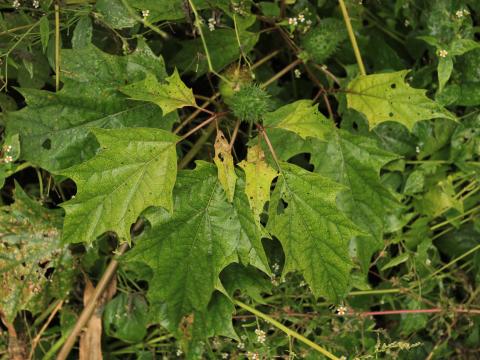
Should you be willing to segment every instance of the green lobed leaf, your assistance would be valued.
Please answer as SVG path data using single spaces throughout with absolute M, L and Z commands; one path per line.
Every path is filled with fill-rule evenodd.
M 304 139 L 308 137 L 316 137 L 323 140 L 329 132 L 329 131 L 333 129 L 333 124 L 318 111 L 317 105 L 313 104 L 310 100 L 299 100 L 289 104 L 285 105 L 273 112 L 267 113 L 264 117 L 264 126 L 270 128 L 278 128 L 290 131 L 295 133 Z
M 349 83 L 346 94 L 348 107 L 352 108 L 365 114 L 369 122 L 371 128 L 385 121 L 398 121 L 411 130 L 417 121 L 435 118 L 446 118 L 456 120 L 455 116 L 434 101 L 425 96 L 426 90 L 411 88 L 405 81 L 405 76 L 410 71 L 406 70 L 395 72 L 382 74 L 364 75 L 360 75 Z
M 271 202 L 267 229 L 280 240 L 285 253 L 285 264 L 284 273 L 295 271 L 300 271 L 316 296 L 322 296 L 333 302 L 337 302 L 344 297 L 349 285 L 349 275 L 352 264 L 348 254 L 348 245 L 352 237 L 359 233 L 358 228 L 337 208 L 336 199 L 340 191 L 344 190 L 344 186 L 318 174 L 309 172 L 295 165 L 287 163 L 282 163 L 279 178 Z M 286 209 L 281 210 L 282 200 L 286 203 Z
M 148 72 L 144 80 L 125 86 L 121 87 L 120 91 L 127 95 L 132 99 L 136 100 L 153 102 L 159 106 L 165 115 L 177 109 L 186 106 L 196 106 L 195 99 L 192 90 L 187 87 L 181 80 L 177 69 L 175 69 L 172 75 L 165 78 L 167 83 L 159 83 L 155 75 Z
M 98 236 L 107 231 L 115 231 L 121 240 L 130 241 L 130 228 L 143 210 L 150 206 L 160 206 L 172 211 L 172 192 L 176 178 L 177 162 L 175 146 L 178 139 L 175 135 L 163 130 L 148 128 L 132 128 L 128 129 L 94 129 L 94 133 L 101 146 L 100 152 L 93 158 L 83 163 L 62 171 L 61 174 L 72 178 L 77 186 L 77 194 L 75 198 L 61 205 L 66 211 L 63 238 L 64 242 L 71 243 L 85 242 L 90 243 Z
M 169 128 L 177 118 L 175 113 L 164 118 L 160 109 L 153 104 L 132 102 L 118 91 L 118 87 L 141 80 L 147 72 L 155 74 L 160 80 L 167 76 L 162 58 L 156 56 L 141 40 L 135 52 L 127 56 L 114 56 L 103 52 L 92 45 L 78 49 L 62 51 L 62 81 L 64 85 L 61 91 L 55 93 L 48 91 L 21 88 L 20 92 L 25 96 L 28 106 L 19 111 L 6 113 L 7 134 L 19 133 L 21 142 L 22 158 L 51 171 L 58 171 L 93 157 L 99 145 L 89 131 L 92 127 L 103 128 L 138 127 Z
M 389 190 L 380 183 L 379 173 L 382 166 L 398 157 L 398 156 L 380 149 L 374 140 L 355 134 L 351 134 L 341 129 L 336 132 L 332 132 L 328 142 L 316 142 L 311 161 L 315 168 L 315 171 L 345 185 L 345 189 L 338 198 L 342 209 L 353 222 L 368 235 L 362 235 L 356 239 L 357 256 L 364 270 L 368 270 L 371 254 L 383 246 L 383 232 L 385 225 L 386 212 L 400 205 Z
M 219 283 L 219 272 L 229 264 L 236 262 L 249 263 L 267 272 L 267 261 L 260 240 L 261 233 L 249 208 L 248 201 L 244 193 L 244 179 L 238 178 L 233 204 L 228 202 L 225 193 L 218 180 L 216 167 L 212 164 L 197 161 L 197 167 L 193 170 L 179 172 L 174 192 L 174 212 L 169 214 L 161 208 L 147 216 L 152 228 L 138 241 L 137 245 L 126 256 L 126 261 L 143 261 L 152 268 L 154 274 L 149 286 L 148 296 L 151 304 L 163 307 L 170 325 L 176 326 L 184 316 L 195 311 L 204 312 L 207 308 L 214 290 Z

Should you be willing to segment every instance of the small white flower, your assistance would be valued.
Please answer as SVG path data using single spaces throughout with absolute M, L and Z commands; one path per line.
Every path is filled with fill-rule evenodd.
M 342 305 L 338 306 L 336 310 L 337 314 L 337 315 L 342 316 L 346 314 L 348 310 L 348 308 Z
M 404 23 L 405 27 L 408 27 L 410 24 L 409 20 L 407 19 L 405 19 Z
M 10 152 L 12 150 L 12 146 L 10 145 L 4 145 L 3 147 L 3 151 L 6 152 Z
M 444 58 L 448 55 L 448 51 L 445 49 L 441 49 L 443 50 L 440 50 L 438 54 L 440 57 Z
M 277 279 L 274 277 L 276 276 L 272 276 L 271 279 L 271 284 L 276 287 L 280 284 L 279 283 Z
M 280 265 L 278 263 L 274 263 L 272 266 L 272 269 L 274 273 L 278 273 L 280 269 Z
M 347 360 L 347 357 L 346 356 L 342 356 L 338 359 L 343 360 Z
M 14 8 L 17 9 L 21 6 L 21 4 L 19 0 L 14 0 L 12 5 L 13 5 Z
M 415 150 L 418 155 L 420 152 L 420 147 L 418 146 L 417 145 Z
M 228 359 L 229 355 L 228 353 L 222 353 L 221 357 L 223 358 L 221 359 Z
M 13 162 L 13 157 L 11 156 L 5 156 L 4 161 L 5 163 L 9 163 Z
M 298 17 L 298 22 L 299 20 L 302 24 L 305 20 L 305 18 L 303 14 L 299 14 Z
M 464 12 L 461 10 L 457 10 L 455 14 L 458 19 L 459 17 L 459 19 L 463 17 L 464 16 Z
M 212 17 L 208 19 L 208 27 L 210 31 L 214 31 L 215 30 L 215 26 L 217 23 L 215 19 L 215 18 Z
M 256 328 L 255 333 L 257 336 L 257 342 L 264 344 L 266 340 L 266 334 L 263 330 L 259 329 L 257 329 Z
M 431 264 L 431 260 L 427 258 L 425 263 L 426 263 L 427 266 L 430 266 Z
M 312 20 L 308 20 L 307 19 L 306 24 L 310 26 L 311 24 L 312 26 Z
M 301 71 L 299 69 L 295 69 L 294 72 L 294 74 L 296 78 L 300 78 L 301 76 Z
M 260 355 L 257 353 L 248 352 L 247 354 L 247 358 L 250 360 L 260 360 Z
M 239 342 L 237 345 L 237 348 L 240 349 L 244 349 L 245 348 L 245 344 L 243 342 Z
M 32 2 L 32 6 L 36 9 L 38 9 L 40 7 L 40 3 L 39 0 L 33 0 Z
M 149 17 L 150 13 L 151 12 L 147 9 L 143 10 L 142 11 L 142 17 L 145 19 Z
M 296 17 L 292 18 L 289 18 L 288 21 L 289 25 L 294 25 L 295 27 L 298 23 L 298 21 Z
M 470 13 L 467 9 L 463 9 L 463 13 L 465 17 L 466 16 L 470 15 Z
M 181 356 L 183 353 L 184 352 L 180 349 L 177 349 L 176 354 L 177 356 Z

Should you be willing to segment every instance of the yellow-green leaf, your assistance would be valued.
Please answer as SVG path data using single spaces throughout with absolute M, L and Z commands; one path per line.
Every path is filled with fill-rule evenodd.
M 245 171 L 246 183 L 245 192 L 248 198 L 250 206 L 255 216 L 256 221 L 260 224 L 260 216 L 263 210 L 265 204 L 270 198 L 270 188 L 272 181 L 278 174 L 265 160 L 265 155 L 260 145 L 256 145 L 248 148 L 247 160 L 244 160 L 238 164 Z
M 225 191 L 229 202 L 232 202 L 233 200 L 235 190 L 235 186 L 237 179 L 235 172 L 234 164 L 230 146 L 225 137 L 222 131 L 218 130 L 217 135 L 214 147 L 215 149 L 215 156 L 213 160 L 217 167 L 218 171 L 218 176 L 220 183 Z
M 396 72 L 383 74 L 361 75 L 350 82 L 347 89 L 347 106 L 365 114 L 369 122 L 371 129 L 380 123 L 388 121 L 395 121 L 401 123 L 411 130 L 417 121 L 435 118 L 446 118 L 456 120 L 455 116 L 449 112 L 436 102 L 428 98 L 425 94 L 426 90 L 411 88 L 405 81 L 405 76 L 410 71 L 406 70 Z
M 185 85 L 182 81 L 177 70 L 175 69 L 172 75 L 165 79 L 167 83 L 161 83 L 157 80 L 156 76 L 150 73 L 147 73 L 145 78 L 141 81 L 119 88 L 124 93 L 134 100 L 147 101 L 157 104 L 162 110 L 165 115 L 179 108 L 186 106 L 194 106 L 196 105 L 194 96 L 192 90 Z
M 332 128 L 333 124 L 322 114 L 318 110 L 316 105 L 309 100 L 299 100 L 295 102 L 284 106 L 275 111 L 265 115 L 264 125 L 269 128 L 281 128 L 295 133 L 305 139 L 308 137 L 315 137 L 323 140 L 325 137 Z

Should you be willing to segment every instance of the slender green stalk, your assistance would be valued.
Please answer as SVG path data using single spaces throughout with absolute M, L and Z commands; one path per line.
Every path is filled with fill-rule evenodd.
M 401 293 L 402 291 L 402 289 L 380 289 L 376 290 L 372 290 L 356 291 L 352 291 L 347 295 L 350 296 L 371 295 L 391 294 L 394 293 Z
M 213 66 L 212 65 L 211 58 L 209 52 L 203 32 L 201 21 L 199 15 L 195 6 L 193 2 L 193 0 L 189 0 L 190 7 L 191 7 L 195 17 L 195 25 L 199 32 L 207 60 L 208 67 L 210 72 L 214 72 Z
M 366 71 L 365 68 L 360 52 L 356 39 L 351 23 L 349 15 L 347 9 L 343 0 L 339 0 L 339 3 L 345 23 L 350 40 L 352 45 L 357 62 L 360 70 L 360 74 L 362 75 L 366 75 Z
M 266 314 L 238 300 L 234 300 L 235 304 L 262 319 L 266 321 L 285 333 L 289 336 L 295 338 L 308 346 L 313 349 L 319 352 L 328 358 L 334 360 L 340 360 L 339 358 L 324 348 L 308 339 L 300 334 L 282 324 Z
M 467 211 L 457 216 L 442 222 L 435 225 L 431 227 L 431 229 L 432 231 L 442 227 L 451 223 L 456 220 L 460 219 L 480 209 L 480 205 L 478 205 Z
M 60 86 L 60 24 L 59 5 L 57 4 L 56 3 L 54 7 L 55 11 L 55 90 L 58 91 Z

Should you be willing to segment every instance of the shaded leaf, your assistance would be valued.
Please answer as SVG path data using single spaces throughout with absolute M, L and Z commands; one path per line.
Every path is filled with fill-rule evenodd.
M 163 117 L 160 109 L 153 104 L 132 102 L 117 90 L 119 86 L 141 80 L 146 72 L 154 73 L 160 80 L 166 76 L 163 60 L 157 56 L 141 41 L 135 52 L 128 56 L 115 56 L 105 53 L 91 45 L 85 48 L 62 51 L 62 81 L 64 85 L 61 91 L 54 93 L 47 91 L 22 88 L 21 93 L 25 96 L 28 106 L 19 111 L 6 113 L 7 130 L 9 134 L 19 133 L 21 142 L 22 158 L 51 171 L 63 169 L 93 157 L 99 145 L 89 131 L 92 127 L 110 128 L 147 126 L 157 128 L 169 128 L 177 118 L 175 113 L 171 116 Z

